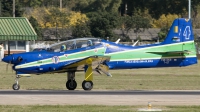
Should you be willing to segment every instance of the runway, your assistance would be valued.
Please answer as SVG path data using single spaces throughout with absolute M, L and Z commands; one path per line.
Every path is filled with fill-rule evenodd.
M 168 91 L 152 90 L 129 90 L 129 91 L 127 90 L 123 91 L 125 90 L 118 91 L 120 90 L 115 91 L 103 90 L 93 91 L 76 90 L 72 91 L 68 90 L 20 90 L 16 91 L 12 90 L 1 90 L 0 93 L 0 95 L 200 95 L 200 91 L 184 91 L 186 90 L 181 91 L 167 90 Z
M 125 91 L 95 90 L 89 91 L 77 90 L 73 91 L 65 90 L 21 90 L 17 91 L 11 90 L 1 90 L 0 93 L 0 105 L 147 105 L 149 101 L 150 102 L 154 105 L 200 105 L 200 91 L 175 91 L 169 90 L 165 91 L 155 90 L 150 91 L 143 90 Z

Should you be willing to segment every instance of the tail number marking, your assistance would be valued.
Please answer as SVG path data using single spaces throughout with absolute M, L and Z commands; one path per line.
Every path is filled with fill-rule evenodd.
M 190 26 L 186 26 L 184 31 L 183 35 L 187 41 L 188 39 L 189 41 L 191 33 Z
M 123 61 L 126 63 L 153 63 L 153 60 L 125 60 L 127 61 Z

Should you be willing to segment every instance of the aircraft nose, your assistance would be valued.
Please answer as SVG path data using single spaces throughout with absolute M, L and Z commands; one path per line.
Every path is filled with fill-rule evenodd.
M 1 60 L 7 63 L 11 63 L 12 59 L 13 56 L 11 55 L 9 55 L 5 57 Z

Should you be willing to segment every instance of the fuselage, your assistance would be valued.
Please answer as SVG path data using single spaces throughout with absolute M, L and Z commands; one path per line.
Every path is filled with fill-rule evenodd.
M 96 55 L 107 56 L 111 56 L 110 61 L 106 63 L 110 69 L 131 69 L 140 68 L 163 67 L 178 67 L 191 65 L 197 63 L 196 53 L 193 41 L 189 41 L 185 42 L 169 44 L 156 44 L 141 46 L 133 46 L 118 44 L 104 40 L 101 40 L 99 44 L 87 47 L 72 49 L 73 50 L 60 51 L 56 52 L 52 51 L 28 52 L 24 53 L 14 54 L 7 57 L 7 61 L 8 60 L 12 60 L 10 63 L 14 64 L 13 69 L 20 73 L 32 73 L 36 74 L 60 72 L 66 72 L 72 69 L 67 69 L 63 70 L 62 67 L 66 65 L 77 61 L 87 57 Z M 163 54 L 149 53 L 152 51 L 170 51 L 168 50 L 175 51 L 179 51 L 190 50 L 191 52 L 187 54 L 176 54 L 178 53 L 172 54 Z M 19 61 L 19 57 L 23 59 Z M 73 68 L 73 70 L 77 70 L 77 68 Z M 6 58 L 5 57 L 4 62 L 6 59 Z

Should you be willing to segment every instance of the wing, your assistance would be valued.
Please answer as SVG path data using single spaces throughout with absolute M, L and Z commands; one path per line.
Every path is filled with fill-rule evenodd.
M 166 54 L 187 54 L 191 53 L 191 51 L 185 50 L 183 51 L 175 51 L 161 52 L 158 51 L 154 52 L 148 52 L 146 53 L 159 54 L 161 55 Z
M 65 65 L 62 69 L 69 70 L 75 68 L 77 69 L 75 70 L 83 70 L 84 66 L 87 65 L 92 64 L 92 68 L 95 68 L 99 66 L 100 64 L 110 61 L 110 56 L 101 56 L 95 55 L 97 56 L 90 56 L 76 61 Z

